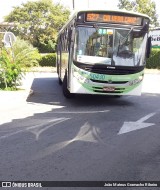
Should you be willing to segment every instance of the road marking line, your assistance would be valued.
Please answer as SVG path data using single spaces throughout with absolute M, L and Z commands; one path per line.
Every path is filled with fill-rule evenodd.
M 10 133 L 11 134 L 4 135 L 0 137 L 0 141 L 2 139 L 4 139 L 17 134 L 28 131 L 36 135 L 36 140 L 38 140 L 40 134 L 48 129 L 53 126 L 60 123 L 65 121 L 71 118 L 56 118 L 54 119 L 53 119 L 49 121 L 46 123 L 41 124 L 30 127 L 25 128 L 25 129 Z M 47 124 L 49 124 L 50 122 L 51 124 L 47 126 Z M 38 129 L 41 128 L 42 128 L 43 126 L 43 129 Z M 53 123 L 54 122 L 56 123 Z
M 142 123 L 145 121 L 156 114 L 157 113 L 151 113 L 149 114 L 144 117 L 143 117 L 135 122 L 124 122 L 124 123 L 119 132 L 118 135 L 126 133 L 137 130 L 148 127 L 155 125 L 154 123 Z

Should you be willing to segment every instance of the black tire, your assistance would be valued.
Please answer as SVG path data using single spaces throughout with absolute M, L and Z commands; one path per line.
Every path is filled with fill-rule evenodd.
M 59 65 L 57 63 L 57 70 L 58 78 L 58 82 L 61 86 L 62 84 L 62 82 L 60 78 Z
M 67 98 L 72 98 L 73 96 L 73 94 L 69 92 L 68 88 L 67 87 L 67 74 L 65 74 L 62 85 L 63 95 Z
M 62 85 L 62 81 L 58 75 L 58 81 L 59 85 Z

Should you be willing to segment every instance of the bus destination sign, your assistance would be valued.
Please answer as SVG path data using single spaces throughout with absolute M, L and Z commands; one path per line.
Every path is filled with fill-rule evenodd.
M 86 13 L 86 22 L 105 22 L 121 24 L 136 25 L 141 25 L 142 23 L 142 19 L 141 17 L 133 16 L 127 16 L 117 15 L 113 15 L 106 13 Z

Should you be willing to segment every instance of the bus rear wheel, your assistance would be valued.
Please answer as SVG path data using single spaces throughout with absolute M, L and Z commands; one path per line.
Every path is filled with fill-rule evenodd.
M 67 98 L 73 98 L 74 95 L 71 93 L 69 91 L 67 87 L 67 74 L 65 74 L 62 85 L 63 95 Z

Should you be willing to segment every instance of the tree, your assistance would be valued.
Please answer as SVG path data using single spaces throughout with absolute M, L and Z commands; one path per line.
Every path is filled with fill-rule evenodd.
M 156 13 L 156 5 L 154 1 L 150 0 L 131 0 L 133 1 L 129 0 L 119 0 L 118 8 L 119 7 L 121 9 L 125 9 L 131 11 L 131 10 L 134 11 L 141 13 L 146 14 L 151 18 L 151 25 L 154 26 L 154 27 L 159 26 L 158 19 L 158 15 Z
M 16 6 L 13 10 L 9 15 L 5 17 L 5 21 L 9 22 L 13 22 L 17 25 L 13 28 L 12 32 L 16 35 L 20 36 L 21 38 L 29 41 L 42 52 L 46 52 L 50 51 L 52 52 L 55 46 L 57 33 L 67 20 L 69 16 L 70 12 L 60 4 L 53 4 L 52 0 L 40 0 L 38 1 L 33 1 L 35 2 L 30 1 L 26 3 L 22 3 L 21 6 Z

